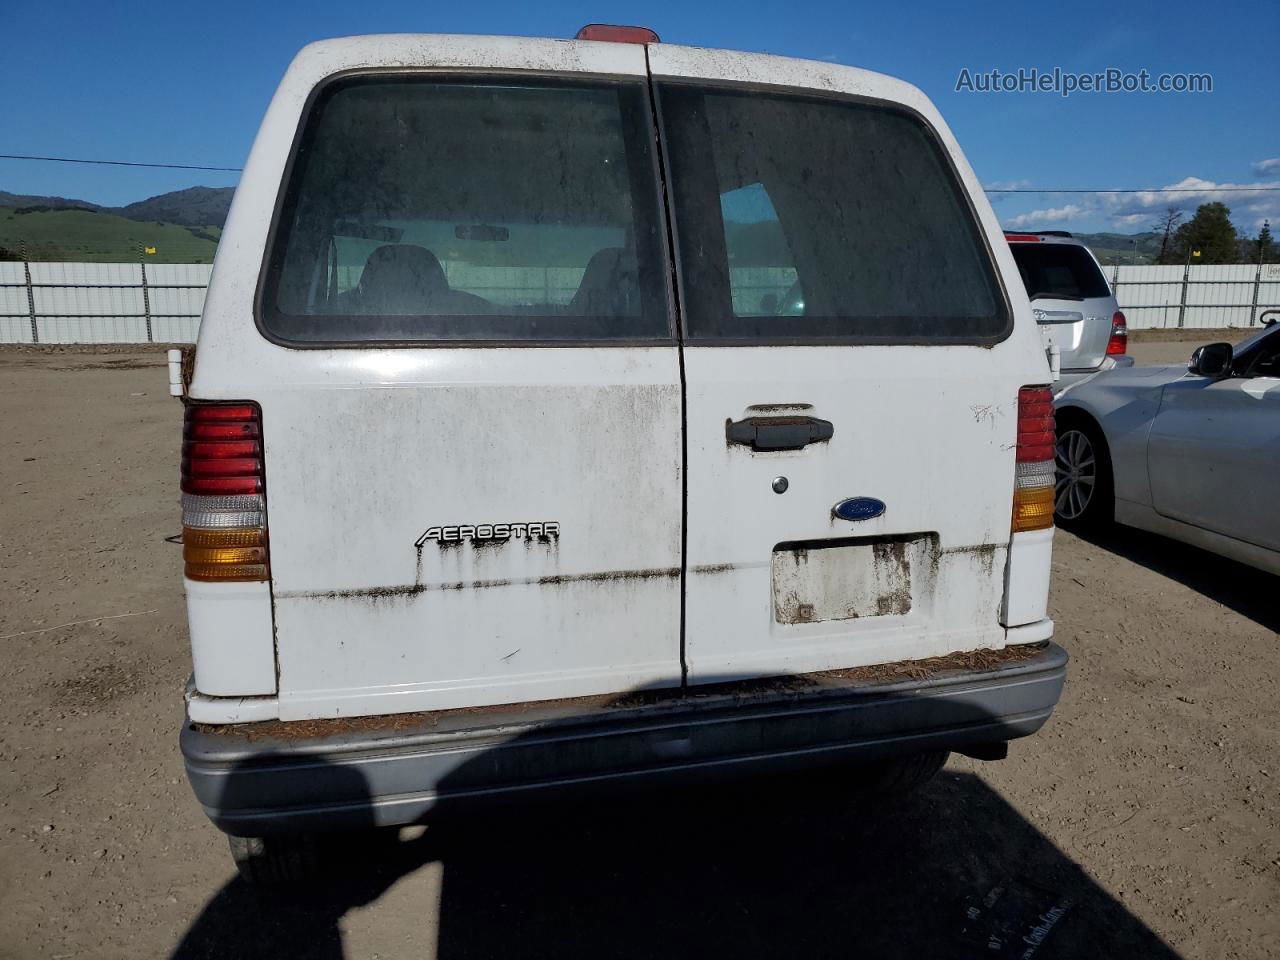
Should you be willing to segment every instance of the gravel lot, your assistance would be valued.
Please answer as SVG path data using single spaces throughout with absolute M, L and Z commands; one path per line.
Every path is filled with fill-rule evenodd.
M 307 898 L 259 901 L 235 878 L 223 838 L 203 819 L 185 783 L 176 738 L 188 661 L 180 579 L 176 475 L 181 407 L 167 396 L 160 352 L 0 349 L 0 651 L 0 957 L 218 957 L 753 956 L 1050 957 L 1165 956 L 1254 958 L 1280 955 L 1280 635 L 1277 579 L 1148 535 L 1119 531 L 1092 542 L 1058 533 L 1051 607 L 1073 661 L 1065 699 L 1041 735 L 1013 744 L 1009 760 L 991 765 L 958 758 L 922 794 L 893 811 L 851 810 L 830 793 L 745 784 L 667 795 L 601 799 L 444 823 L 348 851 L 346 878 Z M 1136 343 L 1140 362 L 1183 360 L 1190 343 Z M 990 951 L 987 938 L 1002 924 L 1030 939 Z

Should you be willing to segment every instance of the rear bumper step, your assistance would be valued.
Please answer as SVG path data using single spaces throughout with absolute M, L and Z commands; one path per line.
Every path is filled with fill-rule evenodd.
M 1052 641 L 1030 657 L 987 670 L 890 683 L 843 679 L 839 673 L 756 681 L 709 690 L 624 695 L 604 703 L 524 706 L 418 717 L 407 729 L 385 722 L 326 736 L 280 736 L 282 729 L 312 730 L 308 723 L 203 728 L 187 723 L 180 737 L 189 780 L 207 815 L 222 831 L 243 836 L 415 823 L 443 800 L 462 806 L 481 800 L 601 784 L 686 779 L 850 763 L 936 749 L 975 750 L 1035 733 L 1050 716 L 1065 682 L 1067 653 Z

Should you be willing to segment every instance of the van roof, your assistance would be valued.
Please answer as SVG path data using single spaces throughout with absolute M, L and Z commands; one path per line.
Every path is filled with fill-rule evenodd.
M 372 34 L 332 38 L 312 42 L 299 51 L 289 71 L 318 79 L 340 71 L 392 67 L 441 67 L 543 70 L 613 74 L 644 73 L 647 44 L 589 39 L 540 38 L 497 35 L 423 34 Z M 838 91 L 899 103 L 932 115 L 932 105 L 922 91 L 906 81 L 865 69 L 831 62 L 740 51 L 679 45 L 663 42 L 652 45 L 654 51 L 661 50 L 661 61 L 678 67 L 680 76 Z M 654 62 L 655 75 L 667 72 Z

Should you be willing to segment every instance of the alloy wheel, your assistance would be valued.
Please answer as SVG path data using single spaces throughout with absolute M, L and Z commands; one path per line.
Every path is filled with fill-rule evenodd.
M 1082 518 L 1092 502 L 1097 483 L 1097 462 L 1095 450 L 1089 437 L 1080 430 L 1065 430 L 1058 438 L 1055 453 L 1057 471 L 1055 497 L 1055 510 L 1061 519 L 1069 521 Z

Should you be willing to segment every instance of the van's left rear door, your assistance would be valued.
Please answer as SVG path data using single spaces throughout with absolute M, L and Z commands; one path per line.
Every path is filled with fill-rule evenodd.
M 418 41 L 402 52 L 377 49 L 376 56 L 450 64 L 433 70 L 345 71 L 319 88 L 306 108 L 276 220 L 258 305 L 261 340 L 215 343 L 228 325 L 211 324 L 194 393 L 256 399 L 262 408 L 281 718 L 287 719 L 417 711 L 597 694 L 680 683 L 681 397 L 643 47 L 605 44 L 556 45 Z M 483 59 L 531 69 L 457 69 L 461 49 Z

